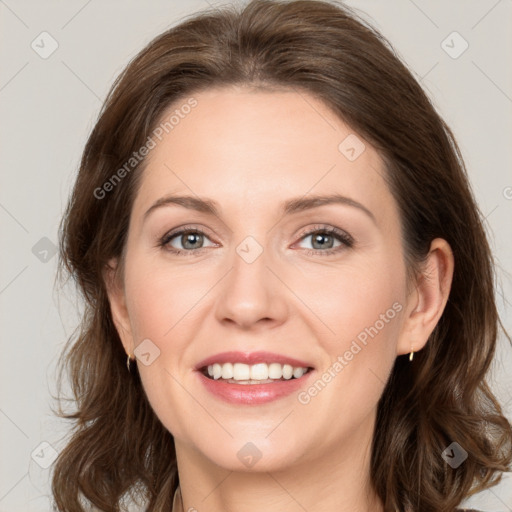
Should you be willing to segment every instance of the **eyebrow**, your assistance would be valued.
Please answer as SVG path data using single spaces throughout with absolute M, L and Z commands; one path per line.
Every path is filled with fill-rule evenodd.
M 362 211 L 376 224 L 376 219 L 373 213 L 366 207 L 360 203 L 348 197 L 338 194 L 332 194 L 328 195 L 311 195 L 307 197 L 294 198 L 286 201 L 282 204 L 282 212 L 284 216 L 329 204 L 341 204 L 357 208 Z M 220 217 L 218 202 L 210 199 L 191 196 L 184 196 L 168 195 L 157 200 L 145 213 L 142 221 L 145 222 L 149 215 L 158 208 L 171 205 L 176 205 L 203 213 Z

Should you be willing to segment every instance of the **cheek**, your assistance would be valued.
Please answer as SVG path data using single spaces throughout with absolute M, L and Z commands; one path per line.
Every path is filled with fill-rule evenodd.
M 194 316 L 193 308 L 208 291 L 208 283 L 197 279 L 193 272 L 185 271 L 156 262 L 153 265 L 150 259 L 134 258 L 127 268 L 126 288 L 129 299 L 128 309 L 136 344 L 146 337 L 154 340 L 157 345 L 162 346 L 166 341 L 176 337 L 175 333 Z
M 327 382 L 325 398 L 328 403 L 336 403 L 354 413 L 353 422 L 365 416 L 374 408 L 380 397 L 396 357 L 396 346 L 403 321 L 405 269 L 396 263 L 402 257 L 390 254 L 380 253 L 366 259 L 357 261 L 328 273 L 322 273 L 322 279 L 309 275 L 301 291 L 314 290 L 307 295 L 309 305 L 318 315 L 326 329 L 326 334 L 318 337 L 324 352 L 330 355 L 326 365 L 319 373 L 319 378 Z M 305 402 L 315 394 L 316 390 L 306 390 Z M 320 406 L 321 400 L 316 404 Z
M 200 301 L 212 284 L 193 276 L 192 272 L 177 271 L 168 265 L 135 255 L 127 264 L 126 281 L 126 293 L 129 300 L 128 307 L 135 347 L 144 347 L 139 354 L 149 353 L 149 364 L 144 364 L 141 356 L 137 364 L 144 389 L 154 411 L 161 422 L 170 432 L 179 437 L 186 436 L 190 428 L 189 421 L 197 412 L 197 405 L 180 383 L 184 382 L 190 372 L 188 354 L 194 334 L 202 321 L 198 318 Z M 188 411 L 185 416 L 178 411 Z
M 396 357 L 396 345 L 403 321 L 405 270 L 395 262 L 402 260 L 384 254 L 379 256 L 353 265 L 341 272 L 334 273 L 324 281 L 323 294 L 317 294 L 318 300 L 323 296 L 322 309 L 322 319 L 335 333 L 323 338 L 323 349 L 330 355 L 330 360 L 320 373 L 320 378 L 331 383 L 326 386 L 329 396 L 326 402 L 339 404 L 340 410 L 352 410 L 354 425 L 374 408 L 380 397 Z M 344 422 L 348 420 L 340 418 L 336 421 Z
M 389 279 L 389 275 L 381 272 L 372 273 L 367 272 L 351 283 L 346 283 L 342 306 L 338 311 L 336 328 L 338 345 L 349 347 L 353 340 L 357 340 L 362 346 L 374 351 L 394 350 L 395 335 L 398 331 L 400 312 L 403 308 L 401 301 L 401 294 L 399 288 Z M 377 343 L 369 344 L 370 340 L 377 340 Z
M 326 436 L 325 443 L 333 442 L 335 437 L 357 431 L 368 416 L 374 412 L 381 397 L 396 357 L 396 344 L 401 326 L 404 309 L 400 295 L 386 279 L 379 281 L 376 275 L 373 280 L 369 280 L 357 287 L 345 286 L 342 292 L 338 292 L 337 309 L 332 304 L 326 307 L 332 316 L 325 316 L 325 320 L 337 334 L 319 338 L 324 352 L 329 356 L 324 367 L 319 369 L 317 380 L 311 383 L 310 387 L 303 390 L 298 401 L 305 405 L 304 410 L 312 417 L 322 417 L 322 413 L 329 415 L 329 425 L 332 430 Z
M 382 254 L 375 257 L 356 260 L 345 265 L 341 265 L 337 268 L 311 268 L 294 282 L 294 291 L 317 317 L 319 326 L 325 334 L 320 337 L 333 347 L 328 352 L 340 350 L 348 343 L 357 337 L 364 342 L 365 334 L 369 336 L 367 329 L 374 327 L 386 337 L 399 332 L 398 310 L 403 308 L 404 274 L 400 266 L 389 264 L 390 258 Z

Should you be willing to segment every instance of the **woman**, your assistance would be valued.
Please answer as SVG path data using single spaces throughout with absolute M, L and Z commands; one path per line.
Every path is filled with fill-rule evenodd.
M 61 227 L 61 266 L 76 280 L 87 301 L 82 326 L 66 357 L 78 411 L 60 415 L 77 420 L 76 430 L 55 465 L 52 486 L 58 511 L 78 510 L 83 498 L 99 510 L 115 510 L 130 496 L 148 511 L 307 510 L 453 512 L 467 496 L 498 483 L 501 472 L 510 470 L 512 430 L 485 379 L 495 348 L 499 320 L 494 299 L 492 258 L 458 145 L 416 81 L 382 36 L 345 6 L 319 1 L 282 2 L 254 0 L 244 8 L 204 11 L 154 39 L 129 65 L 115 83 L 84 150 L 79 174 Z

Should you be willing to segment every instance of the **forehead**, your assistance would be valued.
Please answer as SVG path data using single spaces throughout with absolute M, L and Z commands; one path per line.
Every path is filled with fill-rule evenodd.
M 268 209 L 281 204 L 285 198 L 314 194 L 341 193 L 376 209 L 394 209 L 393 200 L 384 180 L 384 165 L 378 153 L 322 102 L 311 95 L 301 91 L 256 91 L 241 87 L 211 89 L 192 95 L 196 103 L 193 108 L 182 108 L 191 98 L 185 98 L 176 102 L 162 116 L 160 126 L 163 133 L 148 156 L 133 210 L 139 213 L 160 197 L 169 194 L 187 194 L 213 198 L 223 206 L 263 206 Z M 172 116 L 173 122 L 165 124 Z

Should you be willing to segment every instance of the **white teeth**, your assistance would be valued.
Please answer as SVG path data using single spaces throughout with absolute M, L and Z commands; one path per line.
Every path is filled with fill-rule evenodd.
M 282 376 L 282 365 L 278 363 L 271 363 L 268 367 L 269 378 L 274 379 L 280 379 Z
M 259 380 L 264 380 L 268 379 L 269 375 L 269 370 L 268 365 L 264 363 L 259 363 L 261 364 L 256 364 L 251 366 L 250 369 L 250 373 L 251 379 L 261 381 Z
M 297 368 L 293 368 L 293 376 L 294 378 L 298 378 L 302 377 L 303 373 L 304 373 L 304 369 L 300 367 L 295 367 Z
M 222 378 L 225 379 L 229 379 L 233 378 L 234 374 L 233 368 L 233 364 L 229 363 L 225 363 L 222 367 Z
M 284 364 L 282 368 L 282 374 L 283 378 L 287 380 L 292 378 L 293 374 L 293 368 L 291 365 L 287 364 Z
M 216 363 L 214 364 L 213 365 L 213 377 L 214 379 L 218 379 L 221 377 L 222 373 L 222 368 L 220 364 Z
M 264 383 L 271 382 L 282 379 L 289 380 L 293 377 L 297 379 L 303 376 L 309 369 L 305 367 L 293 367 L 289 364 L 269 363 L 271 364 L 261 363 L 250 365 L 242 363 L 226 363 L 222 364 L 216 363 L 208 366 L 207 370 L 209 376 L 216 380 L 221 379 L 234 383 L 245 384 Z
M 246 380 L 250 379 L 250 369 L 249 365 L 241 363 L 235 363 L 233 366 L 233 379 L 237 380 Z

